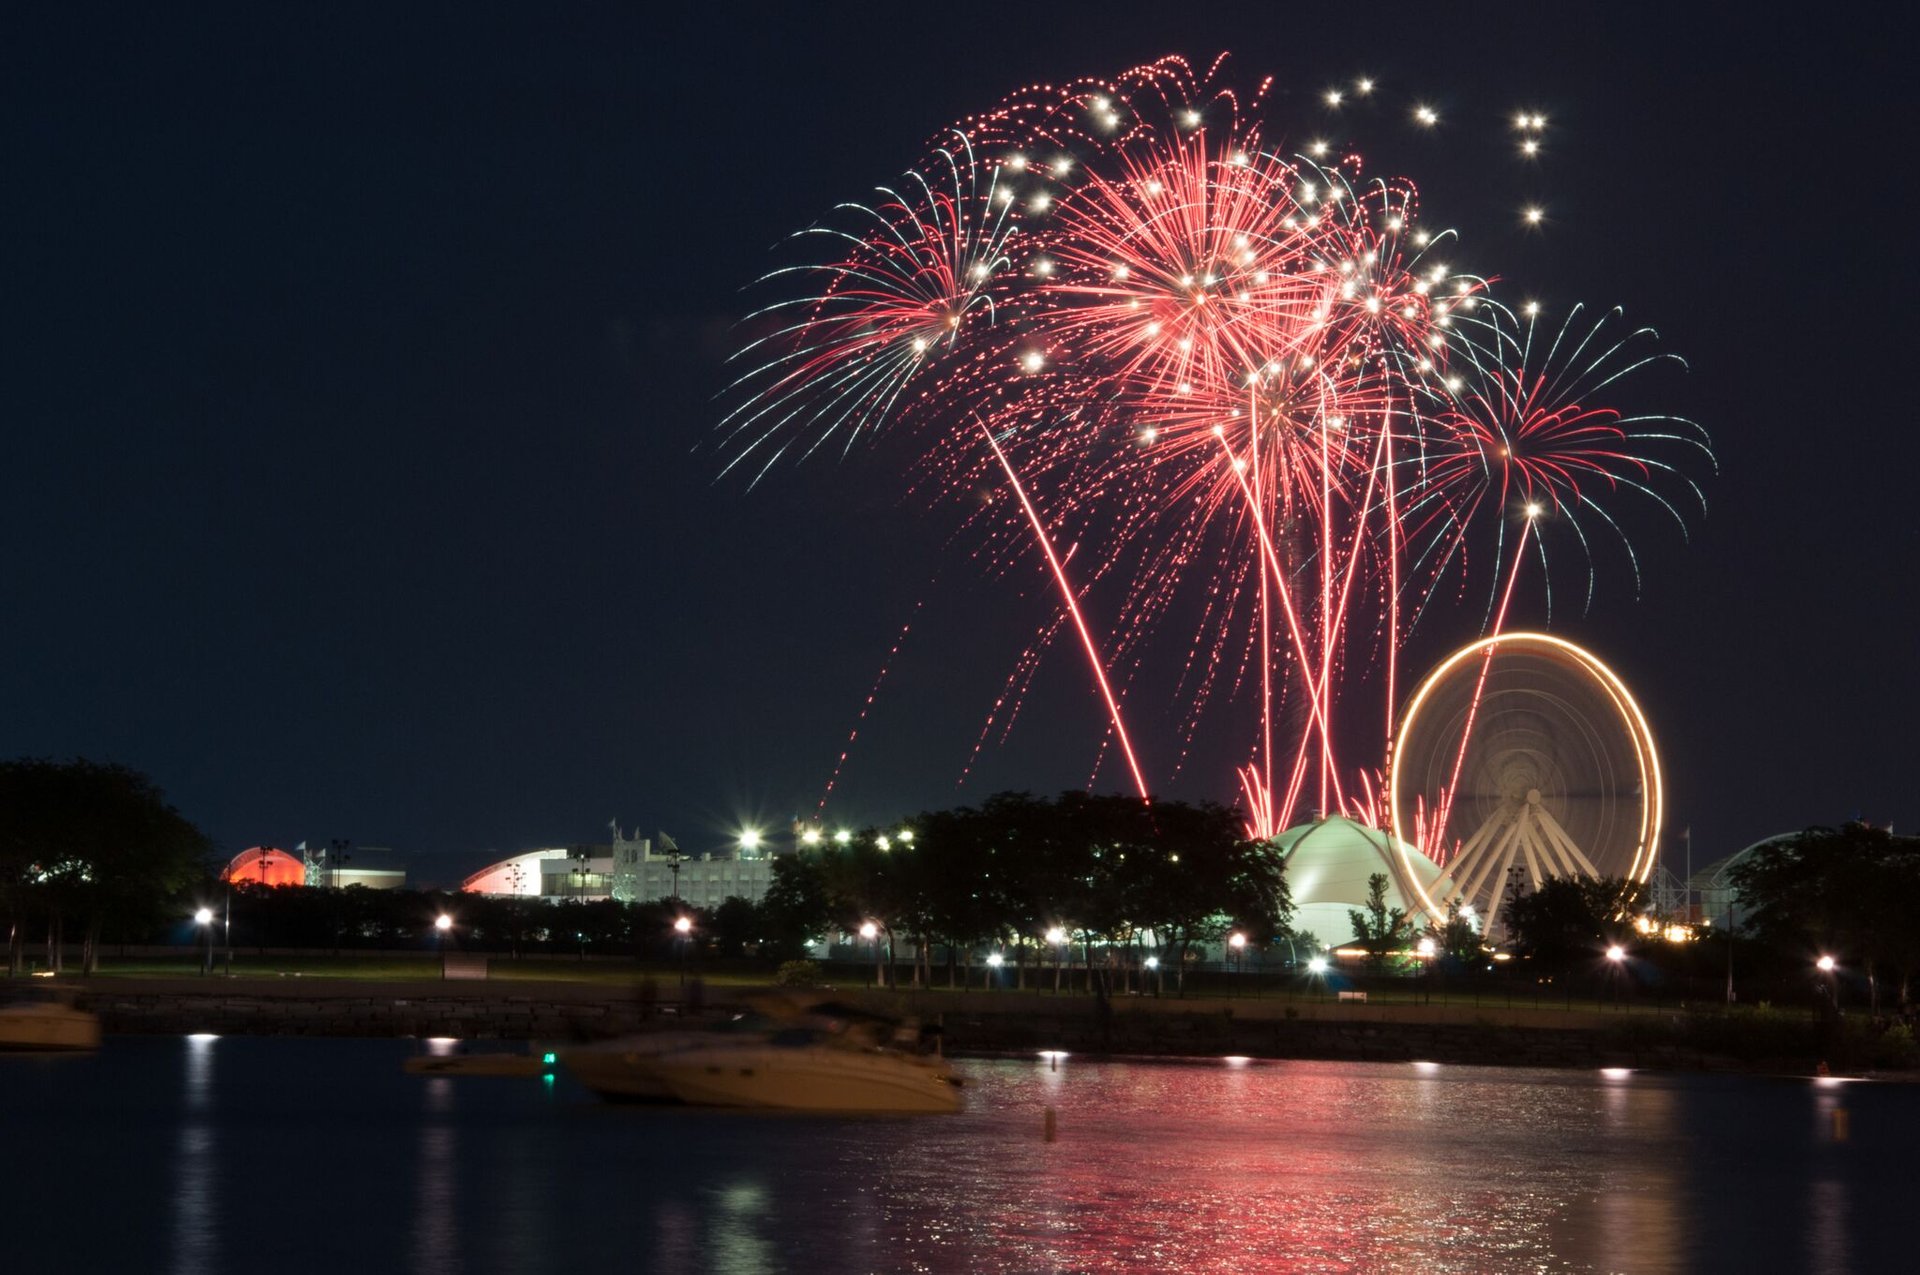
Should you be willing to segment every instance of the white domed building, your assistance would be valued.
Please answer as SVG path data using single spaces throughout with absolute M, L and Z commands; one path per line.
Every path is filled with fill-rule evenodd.
M 1291 925 L 1296 933 L 1311 933 L 1326 947 L 1339 947 L 1355 939 L 1349 913 L 1366 907 L 1370 878 L 1377 873 L 1387 875 L 1386 903 L 1389 908 L 1399 908 L 1423 926 L 1426 909 L 1409 876 L 1409 864 L 1420 888 L 1432 891 L 1442 869 L 1417 850 L 1407 846 L 1404 858 L 1387 834 L 1340 816 L 1331 816 L 1310 824 L 1295 825 L 1273 840 L 1284 856 L 1286 879 L 1296 911 Z

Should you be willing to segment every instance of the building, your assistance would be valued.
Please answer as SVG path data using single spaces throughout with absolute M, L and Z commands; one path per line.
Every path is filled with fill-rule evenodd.
M 733 896 L 758 903 L 771 883 L 773 860 L 768 856 L 743 852 L 737 856 L 682 853 L 670 837 L 661 832 L 657 839 L 662 849 L 655 851 L 655 839 L 626 836 L 615 824 L 611 845 L 534 849 L 497 862 L 467 877 L 460 889 L 476 893 L 538 898 L 548 901 L 594 901 L 646 902 L 676 898 L 693 908 L 712 909 Z
M 1419 924 L 1426 910 L 1408 877 L 1409 861 L 1421 887 L 1431 892 L 1442 870 L 1419 851 L 1406 847 L 1405 863 L 1387 834 L 1337 815 L 1310 824 L 1298 825 L 1281 833 L 1275 841 L 1285 856 L 1286 878 L 1296 912 L 1291 925 L 1298 934 L 1310 933 L 1325 947 L 1339 947 L 1355 939 L 1349 912 L 1366 908 L 1370 878 L 1378 873 L 1387 875 L 1386 906 L 1402 910 Z
M 275 847 L 257 846 L 242 851 L 233 858 L 221 875 L 222 880 L 234 883 L 253 883 L 270 886 L 307 885 L 307 870 L 302 860 L 287 851 Z
M 459 889 L 475 893 L 542 899 L 548 901 L 598 901 L 611 897 L 613 862 L 607 846 L 546 847 L 528 851 L 495 863 L 465 878 Z
M 612 849 L 613 897 L 627 902 L 678 899 L 695 908 L 711 909 L 735 896 L 756 903 L 764 897 L 772 881 L 773 858 L 766 852 L 739 851 L 736 855 L 683 854 L 667 833 L 659 834 L 660 851 L 655 851 L 653 840 L 625 837 L 615 825 Z

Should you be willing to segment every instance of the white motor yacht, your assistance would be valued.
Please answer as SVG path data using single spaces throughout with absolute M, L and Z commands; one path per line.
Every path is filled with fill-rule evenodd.
M 654 1031 L 562 1051 L 559 1059 L 587 1087 L 607 1100 L 840 1112 L 940 1112 L 959 1107 L 959 1083 L 944 1060 L 917 1051 L 920 1035 L 916 1026 L 837 1002 L 788 995 L 756 997 L 750 1010 L 706 1029 Z
M 868 1044 L 816 1028 L 796 1027 L 779 1030 L 765 1040 L 703 1045 L 664 1053 L 650 1060 L 649 1070 L 655 1080 L 681 1102 L 697 1105 L 830 1113 L 944 1113 L 957 1111 L 961 1104 L 959 1082 L 944 1059 Z
M 100 1019 L 96 1014 L 75 1007 L 71 990 L 46 987 L 20 989 L 0 1004 L 0 1049 L 40 1051 L 98 1049 L 101 1039 Z

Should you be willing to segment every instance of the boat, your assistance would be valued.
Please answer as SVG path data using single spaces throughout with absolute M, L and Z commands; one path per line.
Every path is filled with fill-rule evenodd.
M 0 1050 L 51 1051 L 82 1051 L 98 1049 L 101 1041 L 101 1027 L 98 1015 L 74 1005 L 75 993 L 69 989 L 54 987 L 32 987 L 13 992 L 0 1007 Z
M 653 1078 L 679 1101 L 690 1105 L 831 1113 L 951 1113 L 961 1108 L 961 1087 L 945 1059 L 850 1040 L 816 1028 L 784 1028 L 763 1041 L 701 1046 L 664 1053 L 649 1061 Z
M 959 1082 L 944 1059 L 927 1055 L 916 1047 L 923 1038 L 914 1025 L 834 1002 L 761 997 L 746 1011 L 710 1028 L 646 1033 L 563 1051 L 559 1060 L 588 1088 L 606 1100 L 821 1112 L 947 1112 L 960 1106 Z

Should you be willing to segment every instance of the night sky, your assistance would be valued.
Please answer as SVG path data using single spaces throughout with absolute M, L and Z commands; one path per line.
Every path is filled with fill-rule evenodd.
M 605 839 L 610 818 L 698 850 L 812 810 L 901 625 L 914 622 L 855 746 L 829 817 L 863 823 L 1021 787 L 1044 793 L 1087 785 L 1105 723 L 1075 650 L 1054 649 L 1023 717 L 956 787 L 992 701 L 1051 603 L 1038 573 L 988 573 L 951 536 L 958 516 L 908 491 L 899 452 L 884 448 L 779 471 L 756 488 L 722 479 L 711 443 L 732 329 L 784 236 L 898 174 L 941 126 L 1032 81 L 1111 73 L 1174 51 L 1201 65 L 1231 49 L 1239 82 L 1279 77 L 1269 134 L 1293 141 L 1323 130 L 1322 89 L 1369 73 L 1392 102 L 1433 101 L 1444 124 L 1421 138 L 1390 108 L 1346 125 L 1374 166 L 1419 182 L 1426 218 L 1462 232 L 1461 261 L 1555 307 L 1620 304 L 1691 366 L 1639 379 L 1630 404 L 1703 422 L 1721 459 L 1689 538 L 1654 516 L 1629 520 L 1645 579 L 1603 552 L 1596 605 L 1581 614 L 1582 579 L 1556 597 L 1552 629 L 1609 657 L 1646 703 L 1668 758 L 1673 830 L 1691 826 L 1696 864 L 1778 831 L 1856 817 L 1920 831 L 1920 528 L 1909 493 L 1920 464 L 1914 408 L 1912 34 L 1872 7 L 1805 6 L 1792 23 L 1681 6 L 1431 6 L 1254 5 L 920 6 L 711 5 L 654 17 L 610 7 L 46 7 L 0 19 L 6 223 L 0 491 L 0 755 L 87 755 L 144 769 L 225 849 L 343 838 L 404 852 L 418 880 L 452 880 L 498 851 Z M 1164 793 L 1229 800 L 1244 741 L 1219 731 Z M 1524 106 L 1552 117 L 1548 160 L 1529 170 L 1515 158 L 1507 120 Z M 1468 614 L 1424 627 L 1412 651 L 1425 658 L 1478 632 Z M 1528 233 L 1516 210 L 1537 198 L 1550 223 Z

